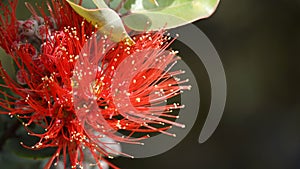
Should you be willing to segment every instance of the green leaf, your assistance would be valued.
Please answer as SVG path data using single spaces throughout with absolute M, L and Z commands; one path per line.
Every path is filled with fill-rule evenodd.
M 122 15 L 127 13 L 128 11 L 125 7 L 127 3 L 128 2 L 132 0 L 111 0 L 109 3 L 109 8 L 113 9 L 115 11 L 120 15 L 122 16 Z
M 97 7 L 95 3 L 91 0 L 82 0 L 82 3 L 80 4 L 83 8 L 92 9 L 96 9 Z M 80 0 L 74 1 L 76 0 L 72 0 L 73 3 L 75 1 L 76 4 L 78 4 Z
M 111 37 L 111 40 L 115 42 L 124 41 L 124 40 L 130 43 L 130 44 L 134 43 L 133 41 L 127 33 L 125 29 L 121 19 L 117 13 L 111 9 L 105 4 L 103 0 L 93 0 L 93 1 L 98 8 L 96 9 L 91 9 L 83 7 L 85 6 L 90 6 L 91 1 L 83 1 L 82 6 L 79 5 L 70 1 L 71 0 L 67 0 L 67 1 L 76 12 L 94 25 L 97 26 L 100 32 Z
M 97 7 L 101 9 L 102 8 L 108 8 L 107 4 L 102 0 L 92 0 Z
M 157 6 L 159 6 L 159 4 L 158 4 L 157 0 L 149 0 L 151 3 Z
M 135 0 L 135 2 L 131 4 L 129 8 L 132 12 L 130 14 L 123 17 L 122 18 L 126 26 L 132 29 L 137 31 L 150 30 L 158 30 L 162 28 L 168 29 L 184 25 L 200 19 L 206 18 L 212 15 L 218 5 L 219 0 L 157 0 L 153 2 L 153 0 Z
M 125 4 L 124 3 L 124 8 L 127 10 L 131 9 L 131 5 L 135 3 L 136 0 L 127 0 Z

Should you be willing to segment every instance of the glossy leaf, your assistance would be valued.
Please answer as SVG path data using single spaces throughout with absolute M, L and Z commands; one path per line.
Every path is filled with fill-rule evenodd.
M 117 42 L 126 40 L 130 43 L 134 43 L 130 37 L 127 33 L 124 27 L 121 19 L 117 13 L 111 9 L 107 7 L 107 5 L 101 0 L 93 0 L 93 1 L 98 8 L 96 9 L 89 9 L 84 7 L 86 6 L 90 6 L 91 1 L 83 1 L 82 5 L 79 5 L 69 0 L 67 0 L 67 1 L 76 12 L 94 25 L 98 27 L 99 31 L 100 31 L 104 34 L 109 36 L 113 41 Z
M 201 19 L 209 17 L 215 11 L 218 4 L 220 0 L 157 0 L 153 3 L 152 0 L 135 0 L 135 2 L 131 4 L 130 9 L 131 13 L 128 15 L 122 18 L 125 24 L 130 28 L 134 30 L 141 31 L 146 30 L 144 29 L 151 30 L 157 30 L 163 27 L 166 29 L 181 26 L 192 22 Z

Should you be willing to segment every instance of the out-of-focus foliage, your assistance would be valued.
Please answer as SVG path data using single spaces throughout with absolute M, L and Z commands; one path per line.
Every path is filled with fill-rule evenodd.
M 112 40 L 118 42 L 122 40 L 128 40 L 132 42 L 124 27 L 121 19 L 117 13 L 110 8 L 101 0 L 86 1 L 86 0 L 82 2 L 82 6 L 79 5 L 69 0 L 67 0 L 67 1 L 76 12 L 94 25 L 97 25 L 98 29 L 103 33 L 110 36 Z M 93 8 L 94 5 L 98 6 L 96 7 L 98 8 Z
M 218 5 L 219 0 L 159 0 L 155 1 L 147 0 L 136 0 L 131 2 L 126 6 L 131 13 L 127 15 L 122 18 L 125 24 L 130 28 L 134 30 L 141 31 L 146 30 L 157 30 L 163 27 L 166 29 L 173 28 L 187 24 L 195 21 L 201 19 L 208 17 L 215 11 Z
M 120 39 L 121 35 L 124 34 L 124 28 L 122 22 L 123 21 L 128 28 L 138 31 L 151 30 L 158 30 L 162 28 L 168 29 L 184 25 L 210 16 L 217 8 L 219 0 L 147 0 L 121 1 L 119 0 L 111 1 L 107 6 L 104 0 L 96 0 L 90 1 L 84 0 L 80 6 L 72 1 L 68 1 L 76 12 L 87 19 L 87 20 L 99 25 L 99 30 L 106 33 L 110 31 L 107 30 L 113 31 L 112 35 L 114 39 Z M 93 1 L 96 5 L 97 9 L 93 8 Z M 121 13 L 121 18 L 119 17 L 117 13 Z M 109 8 L 115 9 L 115 12 Z M 111 30 L 111 26 L 115 27 Z
M 41 168 L 41 163 L 44 161 L 40 160 L 32 159 L 28 158 L 20 157 L 15 154 L 9 150 L 2 150 L 0 154 L 0 160 L 1 168 L 6 169 L 24 169 Z
M 136 169 L 168 168 L 211 169 L 229 169 L 236 168 L 251 169 L 255 168 L 290 169 L 300 169 L 300 136 L 299 132 L 300 106 L 299 78 L 300 71 L 299 67 L 300 25 L 300 3 L 296 1 L 287 1 L 283 0 L 275 1 L 247 0 L 243 1 L 229 0 L 222 0 L 215 14 L 207 20 L 194 23 L 208 36 L 218 51 L 225 68 L 228 84 L 228 98 L 225 112 L 220 125 L 212 137 L 202 145 L 197 142 L 210 102 L 209 80 L 205 70 L 197 58 L 191 51 L 182 44 L 175 44 L 172 48 L 179 50 L 180 54 L 196 74 L 201 92 L 201 104 L 199 116 L 190 134 L 175 148 L 161 155 L 155 157 L 135 160 L 124 158 L 119 158 L 114 161 L 125 168 Z M 5 150 L 0 152 L 0 168 L 17 169 L 36 168 L 39 161 L 19 157 L 9 151 Z M 24 7 L 18 7 L 19 17 L 27 19 L 30 15 Z M 0 119 L 0 130 L 4 128 L 4 121 L 12 122 L 10 118 Z M 128 7 L 135 0 L 127 0 Z M 25 1 L 20 0 L 20 6 Z

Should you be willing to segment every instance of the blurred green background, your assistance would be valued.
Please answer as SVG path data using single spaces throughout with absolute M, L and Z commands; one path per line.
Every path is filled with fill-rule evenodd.
M 201 63 L 193 64 L 192 60 L 197 57 L 191 52 L 178 49 L 186 62 L 191 64 L 192 69 L 198 78 L 201 95 L 201 107 L 197 121 L 192 130 L 184 140 L 170 151 L 157 156 L 144 159 L 136 159 L 118 158 L 113 161 L 116 165 L 124 169 L 142 169 L 164 168 L 181 169 L 185 168 L 193 169 L 300 169 L 300 92 L 299 88 L 300 68 L 300 9 L 300 0 L 281 0 L 275 1 L 245 0 L 241 1 L 233 0 L 222 0 L 215 14 L 211 17 L 194 23 L 206 34 L 216 48 L 223 63 L 227 78 L 228 94 L 225 111 L 220 124 L 211 138 L 203 144 L 198 144 L 198 138 L 209 108 L 210 98 L 210 85 L 206 71 Z M 24 166 L 24 161 L 11 162 L 6 159 L 7 155 L 2 151 L 0 161 L 1 165 L 9 163 L 14 164 L 19 162 L 20 166 Z M 22 13 L 27 12 L 25 8 L 19 8 L 18 12 Z M 27 165 L 37 165 L 31 163 Z M 25 15 L 21 14 L 25 19 Z
M 274 1 L 246 0 L 240 1 L 236 0 L 222 0 L 215 14 L 211 17 L 194 23 L 206 34 L 216 48 L 223 63 L 227 77 L 228 95 L 224 114 L 220 124 L 214 134 L 207 142 L 200 145 L 197 141 L 208 111 L 210 98 L 209 93 L 210 88 L 207 75 L 203 66 L 192 66 L 194 73 L 200 78 L 201 104 L 200 113 L 196 123 L 191 132 L 181 143 L 171 150 L 161 155 L 146 159 L 118 159 L 119 166 L 123 166 L 127 169 L 136 169 L 141 168 L 146 169 L 161 168 L 184 169 L 182 168 L 194 169 L 300 169 L 300 79 L 300 0 L 294 0 L 289 1 L 283 0 Z M 190 62 L 185 57 L 194 57 L 181 51 L 185 61 Z

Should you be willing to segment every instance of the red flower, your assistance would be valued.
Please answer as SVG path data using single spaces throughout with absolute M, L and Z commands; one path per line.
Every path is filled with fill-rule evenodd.
M 8 75 L 0 64 L 0 71 L 5 83 L 2 87 L 8 88 L 16 94 L 11 96 L 2 91 L 0 92 L 9 99 L 0 100 L 0 106 L 6 110 L 0 113 L 15 116 L 23 121 L 23 125 L 30 135 L 41 138 L 34 146 L 23 146 L 32 149 L 41 149 L 55 146 L 57 150 L 44 168 L 49 168 L 62 152 L 65 167 L 68 153 L 72 168 L 76 168 L 77 165 L 82 166 L 83 160 L 83 149 L 88 148 L 93 156 L 99 168 L 101 159 L 105 161 L 113 168 L 118 168 L 103 158 L 122 153 L 108 150 L 109 146 L 100 139 L 107 136 L 119 142 L 136 143 L 140 140 L 149 137 L 133 138 L 129 137 L 136 132 L 159 132 L 172 135 L 166 131 L 171 126 L 163 124 L 175 125 L 181 127 L 185 126 L 172 121 L 178 117 L 171 114 L 173 109 L 183 108 L 178 104 L 164 104 L 168 99 L 180 94 L 181 90 L 190 88 L 190 86 L 180 86 L 187 81 L 179 81 L 175 76 L 184 72 L 182 71 L 170 72 L 166 69 L 179 59 L 173 51 L 164 51 L 169 45 L 168 40 L 163 31 L 146 33 L 132 37 L 136 44 L 130 46 L 123 41 L 113 46 L 105 36 L 99 39 L 95 28 L 72 10 L 68 4 L 64 2 L 52 0 L 52 4 L 48 4 L 51 16 L 47 17 L 42 8 L 40 8 L 41 18 L 35 11 L 32 6 L 26 4 L 33 15 L 30 19 L 23 21 L 17 20 L 15 13 L 17 1 L 11 1 L 9 8 L 0 3 L 4 16 L 0 20 L 0 45 L 13 59 L 17 68 L 16 81 Z M 44 129 L 44 133 L 35 133 L 29 129 L 33 123 Z M 128 137 L 123 137 L 116 135 L 119 130 L 131 131 Z M 155 127 L 151 124 L 159 124 L 163 127 Z

